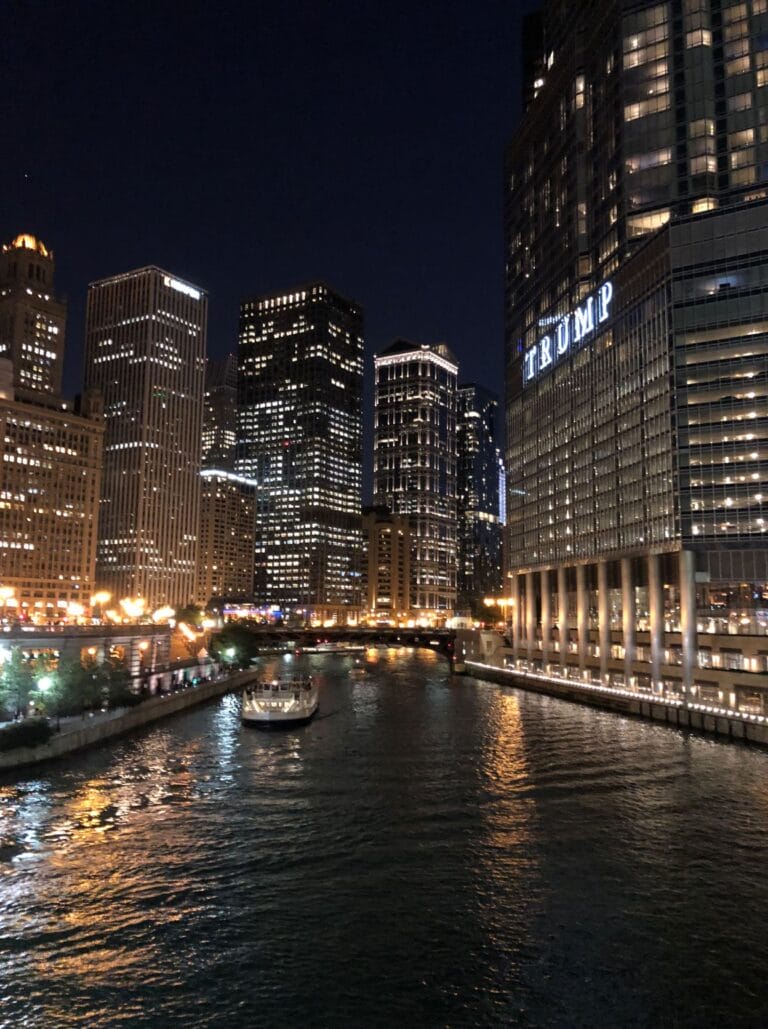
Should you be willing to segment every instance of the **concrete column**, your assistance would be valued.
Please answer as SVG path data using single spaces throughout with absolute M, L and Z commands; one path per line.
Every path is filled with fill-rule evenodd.
M 541 598 L 542 651 L 542 662 L 544 666 L 549 662 L 551 647 L 552 621 L 551 616 L 551 604 L 550 575 L 549 571 L 541 571 L 540 576 Z
M 560 650 L 560 658 L 561 668 L 566 669 L 567 660 L 570 626 L 568 611 L 567 572 L 566 567 L 558 567 L 557 574 L 558 609 L 558 619 Z
M 536 615 L 535 580 L 534 572 L 528 572 L 525 576 L 526 616 L 526 628 L 527 654 L 529 661 L 533 658 L 535 651 L 535 637 L 537 620 Z
M 661 669 L 663 658 L 664 625 L 663 614 L 663 585 L 661 579 L 660 559 L 658 555 L 648 555 L 648 597 L 650 620 L 651 674 L 654 687 L 661 679 Z
M 597 566 L 598 576 L 598 618 L 600 661 L 600 673 L 602 679 L 608 675 L 608 661 L 610 654 L 610 644 L 611 636 L 609 594 L 608 565 L 607 561 L 600 561 Z
M 622 617 L 623 643 L 625 654 L 624 668 L 625 682 L 628 684 L 634 672 L 633 668 L 636 657 L 636 605 L 635 588 L 632 576 L 632 561 L 628 558 L 621 558 Z
M 589 630 L 589 603 L 586 574 L 586 566 L 577 564 L 576 569 L 577 611 L 577 622 L 579 665 L 583 671 L 586 667 L 588 652 Z
M 512 638 L 513 657 L 516 661 L 520 655 L 520 624 L 521 620 L 520 601 L 520 587 L 519 576 L 514 572 L 510 578 L 510 597 L 512 601 L 511 609 L 512 619 Z
M 698 650 L 696 610 L 695 553 L 683 550 L 679 553 L 680 611 L 682 654 L 682 673 L 684 700 L 689 701 L 694 681 L 694 671 L 698 666 Z

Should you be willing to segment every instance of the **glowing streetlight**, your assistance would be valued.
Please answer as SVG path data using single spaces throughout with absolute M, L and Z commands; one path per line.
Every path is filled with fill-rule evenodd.
M 152 613 L 152 619 L 156 622 L 167 621 L 175 617 L 175 609 L 169 606 L 165 606 L 160 608 L 159 608 Z
M 48 692 L 53 687 L 53 680 L 51 676 L 45 675 L 40 678 L 37 682 L 37 689 L 44 694 Z
M 137 619 L 141 618 L 145 611 L 147 601 L 143 598 L 122 598 L 119 602 L 120 606 L 128 617 Z
M 94 618 L 102 619 L 104 606 L 112 599 L 112 594 L 104 589 L 96 592 L 91 596 L 90 601 Z

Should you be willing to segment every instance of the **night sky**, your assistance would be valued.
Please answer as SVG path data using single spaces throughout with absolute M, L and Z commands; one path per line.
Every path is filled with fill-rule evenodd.
M 81 387 L 84 302 L 88 281 L 154 263 L 210 291 L 208 353 L 218 357 L 235 348 L 239 300 L 320 278 L 362 304 L 366 315 L 367 380 L 371 377 L 370 356 L 400 335 L 422 342 L 447 341 L 461 361 L 460 381 L 477 381 L 501 392 L 503 335 L 502 153 L 520 112 L 520 32 L 522 15 L 538 5 L 532 0 L 373 0 L 322 2 L 146 2 L 142 0 L 1 0 L 2 158 L 0 162 L 0 238 L 7 241 L 20 231 L 34 231 L 56 252 L 56 289 L 70 298 L 65 388 L 71 394 Z

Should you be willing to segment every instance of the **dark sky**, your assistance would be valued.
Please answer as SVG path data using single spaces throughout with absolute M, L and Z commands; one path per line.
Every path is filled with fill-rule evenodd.
M 243 297 L 321 278 L 364 305 L 368 358 L 396 337 L 448 342 L 461 362 L 460 378 L 502 390 L 502 151 L 519 115 L 521 17 L 537 5 L 533 0 L 391 0 L 199 3 L 195 0 L 0 0 L 0 238 L 7 240 L 21 230 L 36 232 L 57 254 L 57 288 L 70 298 L 66 392 L 73 393 L 81 384 L 84 298 L 88 281 L 148 264 L 157 264 L 210 291 L 208 351 L 217 357 L 235 348 L 238 305 Z

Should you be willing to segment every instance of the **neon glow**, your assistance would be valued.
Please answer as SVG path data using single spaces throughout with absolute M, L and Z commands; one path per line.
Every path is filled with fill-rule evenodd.
M 595 332 L 596 327 L 607 321 L 610 315 L 610 307 L 614 292 L 611 281 L 605 281 L 595 294 L 587 298 L 584 303 L 559 321 L 552 335 L 545 335 L 532 347 L 525 352 L 523 367 L 523 384 L 527 385 L 548 368 L 554 366 L 572 349 L 576 349 L 591 335 Z
M 189 285 L 174 278 L 168 276 L 164 276 L 163 281 L 165 286 L 187 295 L 196 300 L 200 299 L 201 295 L 200 291 Z

